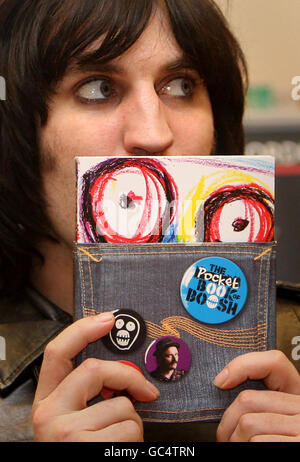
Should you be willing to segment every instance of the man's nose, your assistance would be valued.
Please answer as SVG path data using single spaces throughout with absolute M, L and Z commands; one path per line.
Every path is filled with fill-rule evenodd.
M 123 145 L 127 153 L 135 155 L 167 155 L 173 143 L 173 134 L 169 124 L 168 110 L 162 102 L 154 89 L 151 91 L 140 91 L 131 101 L 127 108 L 127 112 L 124 116 L 124 122 Z

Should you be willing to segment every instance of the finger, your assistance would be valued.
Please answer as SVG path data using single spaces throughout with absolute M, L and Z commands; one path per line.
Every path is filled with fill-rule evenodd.
M 82 410 L 77 413 L 76 423 L 74 423 L 75 431 L 83 430 L 92 431 L 97 431 L 123 421 L 130 420 L 135 421 L 140 427 L 143 432 L 143 423 L 141 418 L 137 413 L 131 401 L 127 397 L 121 396 L 104 401 L 99 402 Z
M 221 441 L 229 441 L 239 422 L 243 415 L 250 413 L 272 413 L 290 415 L 300 414 L 300 396 L 291 395 L 286 393 L 272 391 L 258 390 L 246 390 L 241 392 L 224 413 L 217 430 L 217 438 Z
M 72 324 L 63 331 L 53 340 L 48 344 L 45 350 L 37 388 L 35 398 L 35 403 L 49 395 L 57 386 L 73 369 L 72 359 L 90 343 L 95 341 L 107 334 L 113 327 L 115 320 L 113 313 L 107 312 L 96 316 L 92 316 L 80 319 Z
M 300 442 L 300 436 L 292 437 L 287 436 L 283 435 L 270 435 L 266 434 L 268 435 L 257 435 L 250 439 L 252 440 L 249 441 L 254 442 Z
M 101 391 L 101 395 L 103 399 L 109 399 L 115 396 L 116 392 L 116 390 L 113 390 L 106 387 L 103 387 Z M 140 372 L 142 375 L 143 373 L 139 367 L 135 364 L 129 361 L 121 360 L 118 361 L 120 362 L 134 368 Z M 132 402 L 135 402 L 135 399 L 129 396 Z
M 143 434 L 143 425 L 142 420 L 135 410 L 128 398 L 122 397 L 118 397 L 107 401 L 97 403 L 81 411 L 73 412 L 70 414 L 62 415 L 55 418 L 52 425 L 48 426 L 49 429 L 47 439 L 53 441 L 75 441 L 82 432 L 91 432 L 98 431 L 122 422 L 129 421 L 135 422 L 140 429 L 140 433 Z
M 98 395 L 104 386 L 116 390 L 125 390 L 138 401 L 143 401 L 147 402 L 152 401 L 158 397 L 159 393 L 156 387 L 146 380 L 142 374 L 133 368 L 118 362 L 110 361 L 106 361 L 90 358 L 82 363 L 68 375 L 44 401 L 51 410 L 51 415 L 59 415 L 84 409 L 89 401 Z
M 294 366 L 282 352 L 273 350 L 271 351 L 259 352 L 250 353 L 236 357 L 215 377 L 214 384 L 218 387 L 224 389 L 229 389 L 235 387 L 249 379 L 255 380 L 262 379 L 267 387 L 271 390 L 280 391 L 293 394 L 300 394 L 300 376 L 297 370 Z
M 143 432 L 136 422 L 131 420 L 127 420 L 120 423 L 115 424 L 111 426 L 96 432 L 83 432 L 78 436 L 79 441 L 84 442 L 143 442 Z
M 297 428 L 300 435 L 299 420 L 299 416 L 291 416 L 266 413 L 248 413 L 250 414 L 245 414 L 241 417 L 237 426 L 229 440 L 231 442 L 249 442 L 254 437 L 258 435 L 267 435 L 269 434 L 293 437 L 297 436 Z

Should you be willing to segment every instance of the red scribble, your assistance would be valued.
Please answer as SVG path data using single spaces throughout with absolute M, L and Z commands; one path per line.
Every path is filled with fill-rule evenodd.
M 127 195 L 128 198 L 135 203 L 139 203 L 142 202 L 143 199 L 142 196 L 136 196 L 134 192 L 132 191 L 130 191 Z
M 238 217 L 232 222 L 233 233 L 237 233 L 244 230 L 248 225 L 249 231 L 248 242 L 261 242 L 272 241 L 274 238 L 274 219 L 272 205 L 274 201 L 267 190 L 255 183 L 243 185 L 235 186 L 228 185 L 221 188 L 214 192 L 206 201 L 204 207 L 205 234 L 204 239 L 207 242 L 221 242 L 221 227 L 220 219 L 224 206 L 238 200 L 243 202 L 245 213 L 245 217 Z M 257 216 L 259 221 L 258 231 L 255 232 Z
M 104 236 L 106 241 L 114 243 L 155 242 L 160 240 L 162 231 L 163 221 L 163 215 L 166 207 L 162 208 L 162 202 L 164 198 L 167 205 L 167 196 L 166 185 L 161 174 L 163 172 L 159 170 L 157 172 L 153 171 L 153 164 L 152 171 L 146 163 L 137 163 L 137 161 L 128 160 L 124 159 L 124 163 L 119 165 L 118 171 L 101 174 L 95 181 L 90 190 L 92 218 L 96 224 L 97 228 Z M 130 238 L 118 233 L 117 230 L 113 229 L 105 219 L 105 215 L 103 199 L 106 186 L 110 180 L 117 181 L 116 174 L 121 171 L 127 173 L 138 171 L 144 177 L 146 191 L 142 216 L 137 229 L 133 236 Z M 139 205 L 143 202 L 143 196 L 137 196 L 132 189 L 127 195 L 128 199 Z M 158 205 L 157 212 L 157 217 L 153 226 L 148 233 L 146 230 L 154 212 L 154 204 Z M 168 180 L 172 187 L 172 192 L 177 195 L 177 189 L 173 179 L 168 174 Z M 173 221 L 175 214 L 174 209 L 171 209 L 170 220 L 169 224 Z M 153 197 L 152 192 L 153 186 L 157 197 Z M 156 161 L 156 167 L 161 167 Z M 163 189 L 164 194 L 160 193 Z

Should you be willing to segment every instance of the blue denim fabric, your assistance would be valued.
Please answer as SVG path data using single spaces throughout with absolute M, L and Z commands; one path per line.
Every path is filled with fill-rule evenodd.
M 112 311 L 120 308 L 133 310 L 139 313 L 146 322 L 147 334 L 145 342 L 138 350 L 125 354 L 118 354 L 108 350 L 101 340 L 89 345 L 76 359 L 77 364 L 89 357 L 111 360 L 126 360 L 134 362 L 143 372 L 160 390 L 161 396 L 153 403 L 136 403 L 135 407 L 140 415 L 145 421 L 156 422 L 176 422 L 215 421 L 220 419 L 224 411 L 242 389 L 249 388 L 264 388 L 261 381 L 249 381 L 233 390 L 218 390 L 213 383 L 213 379 L 231 359 L 243 353 L 272 349 L 276 347 L 275 304 L 275 243 L 213 243 L 185 244 L 75 244 L 75 319 L 105 311 Z M 248 295 L 245 305 L 239 314 L 232 320 L 223 324 L 213 325 L 204 324 L 191 317 L 183 306 L 180 297 L 180 285 L 183 276 L 188 267 L 200 259 L 212 256 L 223 257 L 237 264 L 245 274 L 248 284 Z M 156 338 L 167 335 L 180 338 L 189 347 L 192 359 L 189 371 L 181 380 L 171 383 L 163 383 L 155 381 L 146 370 L 144 359 L 147 348 Z

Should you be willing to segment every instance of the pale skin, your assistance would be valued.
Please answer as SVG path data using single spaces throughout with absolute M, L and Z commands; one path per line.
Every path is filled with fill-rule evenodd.
M 162 374 L 167 378 L 170 378 L 174 371 L 177 367 L 179 356 L 178 349 L 174 346 L 169 346 L 164 352 L 162 356 L 159 361 L 159 369 Z
M 45 265 L 34 272 L 32 278 L 34 285 L 47 297 L 67 312 L 72 313 L 73 299 L 73 262 L 72 257 L 75 223 L 74 156 L 79 155 L 146 155 L 209 155 L 213 152 L 214 134 L 213 116 L 209 96 L 196 70 L 184 67 L 181 52 L 162 13 L 158 11 L 138 41 L 125 53 L 111 63 L 114 67 L 89 71 L 69 71 L 58 85 L 57 92 L 50 103 L 48 123 L 40 131 L 41 152 L 53 167 L 45 168 L 44 185 L 49 207 L 49 215 L 61 240 L 60 244 L 41 243 L 41 250 L 45 257 Z M 155 400 L 159 395 L 157 388 L 151 384 L 135 369 L 120 363 L 89 359 L 73 370 L 72 360 L 85 346 L 107 334 L 113 326 L 114 316 L 109 314 L 80 319 L 60 333 L 46 348 L 33 407 L 33 420 L 36 441 L 143 441 L 143 425 L 130 400 L 125 397 L 118 397 L 87 407 L 87 402 L 99 393 L 104 386 L 116 390 L 125 390 L 137 400 L 147 402 Z M 248 379 L 264 379 L 269 390 L 243 392 L 226 411 L 219 425 L 217 436 L 219 441 L 300 441 L 300 380 L 298 372 L 283 354 L 273 351 L 239 356 L 215 380 L 215 385 L 224 389 L 234 387 Z

